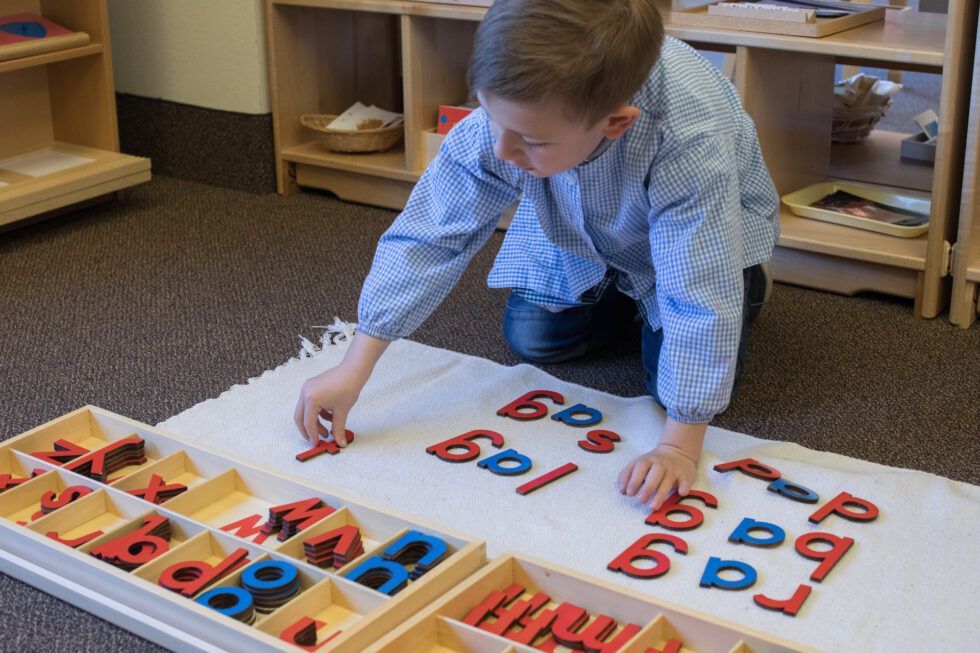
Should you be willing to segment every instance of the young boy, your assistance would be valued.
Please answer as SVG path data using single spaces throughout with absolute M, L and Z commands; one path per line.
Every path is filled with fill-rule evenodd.
M 658 446 L 632 461 L 619 475 L 619 490 L 657 509 L 673 490 L 685 495 L 694 481 L 707 423 L 727 406 L 740 373 L 749 323 L 762 304 L 766 281 L 760 265 L 769 260 L 778 234 L 778 198 L 762 159 L 754 127 L 730 83 L 691 48 L 665 35 L 653 0 L 496 0 L 478 29 L 468 79 L 482 106 L 452 129 L 438 155 L 421 177 L 404 211 L 382 237 L 360 298 L 358 330 L 341 364 L 305 382 L 294 414 L 297 427 L 312 442 L 329 435 L 317 416 L 331 412 L 333 437 L 343 447 L 346 417 L 389 342 L 410 335 L 448 294 L 477 250 L 489 239 L 503 210 L 520 198 L 520 204 L 488 279 L 488 286 L 512 288 L 504 317 L 505 338 L 519 356 L 533 362 L 556 362 L 578 357 L 603 345 L 639 311 L 643 318 L 642 353 L 646 386 L 668 414 Z

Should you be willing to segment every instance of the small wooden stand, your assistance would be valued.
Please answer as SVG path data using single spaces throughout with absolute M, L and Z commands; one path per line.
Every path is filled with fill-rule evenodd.
M 686 10 L 672 10 L 669 14 L 669 22 L 677 26 L 745 31 L 818 38 L 844 31 L 862 25 L 883 20 L 885 16 L 885 8 L 870 6 L 865 10 L 837 18 L 801 18 L 805 12 L 797 12 L 777 10 L 766 10 L 762 4 L 749 9 L 732 5 L 729 1 Z

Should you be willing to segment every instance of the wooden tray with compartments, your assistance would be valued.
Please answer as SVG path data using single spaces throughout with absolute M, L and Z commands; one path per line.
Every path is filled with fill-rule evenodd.
M 484 543 L 306 483 L 207 450 L 159 430 L 94 407 L 85 407 L 0 444 L 0 570 L 158 643 L 176 650 L 297 651 L 297 647 L 280 636 L 305 617 L 323 622 L 316 632 L 317 644 L 330 640 L 324 650 L 358 653 L 476 571 L 486 562 Z M 248 566 L 267 561 L 287 561 L 298 569 L 300 593 L 270 614 L 258 613 L 250 626 L 158 585 L 162 573 L 176 563 L 199 562 L 216 565 L 240 548 L 247 551 L 248 564 L 201 590 L 239 585 Z M 346 578 L 354 568 L 412 530 L 444 541 L 448 550 L 446 558 L 391 596 Z M 148 517 L 167 517 L 170 530 L 167 551 L 128 572 L 91 555 L 93 550 L 143 526 Z M 43 454 L 75 447 L 93 452 L 134 435 L 144 440 L 145 462 L 115 471 L 104 484 L 78 472 L 62 468 L 70 461 Z M 220 528 L 259 515 L 261 524 L 270 507 L 313 498 L 335 510 L 281 543 L 276 536 L 263 538 L 258 528 Z M 303 541 L 349 524 L 358 527 L 364 552 L 336 568 L 323 569 L 306 561 Z M 158 504 L 130 493 L 147 487 L 154 474 L 169 484 L 183 484 L 189 489 Z M 63 498 L 71 487 L 81 497 L 51 510 L 52 498 Z
M 810 649 L 735 625 L 564 569 L 544 561 L 516 555 L 507 555 L 496 559 L 427 609 L 369 647 L 370 653 L 402 653 L 409 650 L 430 653 L 533 653 L 538 650 L 553 650 L 551 636 L 579 649 L 626 653 L 676 652 L 763 653 L 816 653 Z M 536 636 L 527 632 L 539 620 L 548 621 L 548 610 L 561 614 L 563 604 L 584 612 L 571 642 L 544 629 Z M 552 630 L 559 631 L 562 617 L 555 617 Z M 588 641 L 590 633 L 602 633 L 596 641 Z M 507 598 L 492 600 L 494 593 L 504 593 Z M 487 611 L 487 601 L 498 607 Z M 487 616 L 474 625 L 485 611 Z
M 685 9 L 673 9 L 665 11 L 668 26 L 688 27 L 758 32 L 796 36 L 819 38 L 885 19 L 885 8 L 870 5 L 866 9 L 841 17 L 827 18 L 817 17 L 811 22 L 800 22 L 767 18 L 752 18 L 750 11 L 742 12 L 746 16 L 718 15 L 710 13 L 709 5 L 725 2 L 734 2 L 738 0 L 718 0 L 718 2 L 706 2 L 701 6 Z

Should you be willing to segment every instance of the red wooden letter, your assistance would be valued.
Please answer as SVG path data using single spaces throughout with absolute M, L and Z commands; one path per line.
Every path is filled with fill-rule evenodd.
M 440 443 L 431 446 L 426 449 L 427 453 L 435 455 L 440 459 L 447 462 L 467 462 L 479 457 L 481 450 L 480 446 L 474 443 L 474 439 L 484 437 L 489 438 L 493 447 L 500 448 L 504 445 L 504 439 L 502 435 L 496 432 L 487 430 L 473 430 Z M 461 453 L 453 453 L 450 449 L 458 449 L 462 447 L 465 451 Z
M 62 465 L 80 456 L 87 454 L 89 450 L 70 441 L 61 439 L 54 442 L 54 451 L 46 451 L 34 452 L 29 455 L 55 465 Z
M 525 589 L 522 585 L 513 584 L 505 590 L 501 591 L 493 591 L 479 604 L 473 607 L 470 611 L 463 619 L 463 623 L 471 626 L 480 627 L 480 625 L 486 618 L 495 614 L 495 612 L 500 606 L 509 604 L 524 593 Z
M 91 555 L 125 568 L 135 568 L 150 561 L 169 550 L 168 540 L 149 533 L 163 525 L 167 518 L 159 515 L 153 515 L 144 519 L 144 523 L 139 529 L 103 544 L 91 551 Z
M 334 456 L 343 450 L 332 440 L 326 440 L 321 438 L 314 447 L 296 455 L 296 459 L 301 462 L 306 462 L 311 459 L 324 453 L 328 453 Z M 345 435 L 348 443 L 354 442 L 355 434 L 351 430 L 345 429 Z
M 853 538 L 841 537 L 828 533 L 814 532 L 801 535 L 796 541 L 795 546 L 797 552 L 806 558 L 822 561 L 809 578 L 820 583 L 854 543 Z M 829 543 L 832 548 L 825 551 L 812 549 L 809 544 L 814 541 Z
M 362 545 L 359 528 L 352 524 L 348 524 L 306 540 L 304 544 L 308 558 L 310 549 L 315 549 L 317 557 L 329 558 L 331 566 L 339 569 L 345 562 L 353 560 L 356 556 L 356 552 Z
M 262 528 L 263 532 L 271 533 L 280 530 L 278 537 L 279 541 L 284 541 L 297 532 L 301 531 L 333 513 L 336 509 L 324 503 L 319 499 L 315 497 L 270 508 L 268 521 Z
M 875 520 L 879 514 L 879 510 L 874 504 L 867 500 L 855 497 L 845 492 L 842 492 L 834 498 L 830 500 L 809 517 L 809 521 L 813 523 L 819 523 L 832 513 L 836 514 L 848 520 L 860 522 Z M 859 512 L 847 507 L 850 506 L 858 506 L 863 510 Z
M 587 433 L 586 440 L 582 440 L 577 443 L 580 448 L 595 453 L 607 453 L 613 451 L 616 443 L 621 441 L 621 437 L 614 432 L 606 430 L 598 429 Z
M 313 619 L 307 616 L 304 616 L 293 624 L 282 631 L 280 635 L 280 639 L 307 651 L 315 651 L 337 636 L 343 631 L 338 631 L 317 645 L 317 630 L 327 626 L 325 622 Z
M 653 647 L 649 647 L 645 653 L 680 653 L 682 645 L 681 639 L 670 639 L 665 644 L 663 650 Z
M 698 528 L 703 522 L 704 516 L 702 511 L 697 508 L 680 503 L 683 499 L 691 498 L 700 499 L 707 507 L 716 508 L 718 504 L 717 499 L 709 493 L 696 490 L 690 490 L 687 495 L 672 494 L 659 509 L 650 514 L 645 521 L 646 525 L 661 526 L 670 530 L 690 530 Z M 669 519 L 670 515 L 679 512 L 688 515 L 688 520 L 680 521 Z
M 85 535 L 69 540 L 61 538 L 56 531 L 50 531 L 46 533 L 47 537 L 72 548 L 76 548 L 104 534 L 102 530 L 97 530 Z
M 166 484 L 162 476 L 153 473 L 147 487 L 135 490 L 131 490 L 127 493 L 155 504 L 160 504 L 187 490 L 187 486 L 179 483 L 171 484 Z
M 220 527 L 220 530 L 231 533 L 243 539 L 248 539 L 254 537 L 252 541 L 261 545 L 268 538 L 269 534 L 262 531 L 262 527 L 264 524 L 262 515 L 258 514 L 254 514 Z
M 552 400 L 555 404 L 560 405 L 564 404 L 564 397 L 556 392 L 544 390 L 533 390 L 516 399 L 498 410 L 496 415 L 514 418 L 521 421 L 537 420 L 548 415 L 548 409 L 543 403 L 534 400 L 540 397 L 546 397 Z
M 89 494 L 94 490 L 85 486 L 69 486 L 58 495 L 52 490 L 46 491 L 40 498 L 40 502 L 41 510 L 36 513 L 31 517 L 32 521 L 69 504 L 78 499 Z
M 158 579 L 158 584 L 168 589 L 179 593 L 186 597 L 190 598 L 209 585 L 245 565 L 249 562 L 247 549 L 239 548 L 215 566 L 203 561 L 185 561 L 177 563 L 166 569 Z
M 577 470 L 578 466 L 573 463 L 567 463 L 559 467 L 517 487 L 516 492 L 522 495 L 526 495 Z
M 141 464 L 146 462 L 145 455 L 131 460 L 119 459 L 112 459 L 112 468 L 106 470 L 106 462 L 112 452 L 127 448 L 134 448 L 144 442 L 139 436 L 134 435 L 111 443 L 104 447 L 72 461 L 64 465 L 64 469 L 77 472 L 94 479 L 106 482 L 108 481 L 108 475 L 120 468 L 132 464 Z M 79 469 L 91 465 L 88 470 Z
M 752 458 L 746 458 L 730 462 L 722 463 L 714 466 L 714 470 L 722 473 L 734 470 L 738 470 L 747 475 L 756 478 L 766 480 L 775 480 L 781 478 L 781 473 L 774 468 L 764 464 Z
M 606 566 L 608 570 L 622 573 L 635 578 L 651 578 L 658 577 L 670 570 L 670 560 L 664 553 L 647 548 L 655 543 L 661 542 L 669 544 L 680 554 L 686 554 L 688 550 L 687 543 L 681 538 L 667 534 L 651 533 L 641 537 Z M 633 561 L 641 558 L 655 561 L 656 565 L 651 568 L 641 568 L 634 565 Z
M 781 600 L 772 599 L 762 594 L 756 594 L 753 598 L 754 602 L 761 607 L 770 610 L 779 611 L 789 616 L 795 616 L 809 595 L 812 589 L 809 585 L 801 584 L 789 599 Z

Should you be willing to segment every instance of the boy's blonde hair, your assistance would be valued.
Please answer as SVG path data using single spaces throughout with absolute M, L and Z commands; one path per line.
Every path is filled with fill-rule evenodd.
M 583 120 L 592 125 L 632 97 L 639 89 L 659 57 L 664 37 L 664 26 L 654 0 L 496 0 L 477 30 L 469 71 L 471 93 L 486 92 L 508 101 L 532 104 L 555 101 L 563 105 L 569 118 Z

